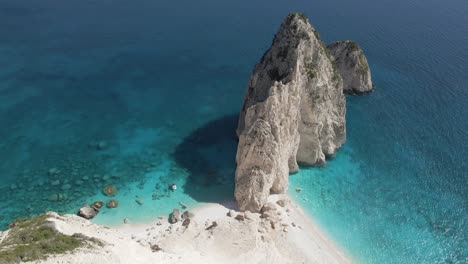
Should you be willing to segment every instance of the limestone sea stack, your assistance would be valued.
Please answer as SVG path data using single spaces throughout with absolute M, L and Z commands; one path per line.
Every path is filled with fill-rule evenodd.
M 346 135 L 345 120 L 346 106 L 343 91 L 343 80 L 325 44 L 320 40 L 319 35 L 303 14 L 295 13 L 287 16 L 274 38 L 271 48 L 264 54 L 260 62 L 255 67 L 250 78 L 239 119 L 237 132 L 239 141 L 236 159 L 237 163 L 235 197 L 241 210 L 248 210 L 252 212 L 259 212 L 270 194 L 283 193 L 287 190 L 289 173 L 298 171 L 298 164 L 309 165 L 324 165 L 328 156 L 332 156 L 345 142 Z
M 333 61 L 337 67 L 343 79 L 343 89 L 346 94 L 361 94 L 371 92 L 374 88 L 371 79 L 371 75 L 368 63 L 363 51 L 357 43 L 348 40 L 346 41 L 338 41 L 331 44 L 327 47 Z

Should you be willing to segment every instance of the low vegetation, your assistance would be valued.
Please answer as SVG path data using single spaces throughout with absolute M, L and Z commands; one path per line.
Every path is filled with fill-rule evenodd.
M 90 238 L 80 234 L 76 234 L 68 236 L 56 231 L 51 222 L 47 221 L 48 215 L 44 214 L 33 218 L 17 220 L 10 227 L 7 237 L 0 242 L 0 263 L 17 263 L 45 259 L 50 255 L 61 254 L 71 251 L 84 246 L 104 246 L 100 240 L 94 238 Z
M 307 75 L 310 80 L 315 78 L 316 76 L 316 65 L 310 62 L 308 63 L 306 63 L 306 71 Z

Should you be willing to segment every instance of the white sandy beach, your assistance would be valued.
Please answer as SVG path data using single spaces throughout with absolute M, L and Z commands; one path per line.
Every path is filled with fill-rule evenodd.
M 326 236 L 310 218 L 306 216 L 298 206 L 294 204 L 285 196 L 274 196 L 269 199 L 276 207 L 275 213 L 278 217 L 278 222 L 273 225 L 261 218 L 259 214 L 245 213 L 246 220 L 240 221 L 234 218 L 238 213 L 228 217 L 229 205 L 211 204 L 205 204 L 190 211 L 194 214 L 188 227 L 184 227 L 181 222 L 172 225 L 165 219 L 156 219 L 149 223 L 129 223 L 116 227 L 111 228 L 97 225 L 75 215 L 56 216 L 51 218 L 57 229 L 65 234 L 81 233 L 90 237 L 95 237 L 102 240 L 106 245 L 102 248 L 86 248 L 64 255 L 53 256 L 37 263 L 47 264 L 58 263 L 88 264 L 145 263 L 245 263 L 265 264 L 280 263 L 351 263 L 350 259 Z M 288 201 L 284 207 L 280 206 L 275 203 L 279 198 Z M 150 248 L 157 244 L 161 250 L 155 251 Z

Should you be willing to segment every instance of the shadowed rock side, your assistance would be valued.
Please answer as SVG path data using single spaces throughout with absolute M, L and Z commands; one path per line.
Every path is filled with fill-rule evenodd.
M 355 42 L 347 40 L 348 41 L 338 41 L 331 44 L 327 48 L 339 72 L 343 79 L 343 89 L 345 94 L 362 94 L 370 92 L 374 89 L 371 79 L 371 72 L 366 58 L 362 50 Z
M 343 94 L 343 81 L 333 64 L 321 39 L 303 14 L 291 14 L 286 17 L 274 39 L 271 47 L 264 55 L 259 64 L 255 66 L 249 82 L 239 120 L 238 129 L 239 142 L 236 160 L 237 164 L 235 197 L 241 210 L 260 211 L 270 193 L 283 193 L 287 190 L 289 173 L 298 171 L 298 163 L 306 165 L 324 164 L 326 156 L 333 155 L 345 141 L 345 98 Z

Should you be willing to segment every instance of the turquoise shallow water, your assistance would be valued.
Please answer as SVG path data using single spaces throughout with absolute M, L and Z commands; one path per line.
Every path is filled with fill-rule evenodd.
M 109 200 L 100 192 L 105 185 L 116 185 L 118 209 L 104 209 L 94 221 L 108 225 L 121 224 L 124 217 L 134 221 L 145 221 L 167 213 L 181 202 L 191 206 L 206 202 L 232 200 L 235 151 L 236 147 L 235 128 L 245 86 L 251 70 L 268 46 L 283 17 L 290 11 L 302 11 L 308 15 L 325 40 L 353 39 L 359 42 L 368 56 L 377 90 L 369 96 L 348 97 L 347 126 L 347 144 L 325 168 L 302 168 L 301 172 L 291 176 L 290 193 L 348 253 L 363 263 L 468 263 L 468 192 L 467 188 L 468 96 L 468 4 L 463 0 L 437 1 L 353 1 L 335 0 L 324 3 L 255 0 L 248 3 L 221 3 L 217 1 L 183 1 L 163 2 L 144 0 L 134 4 L 123 1 L 46 1 L 26 3 L 8 0 L 0 0 L 0 160 L 0 226 L 3 230 L 12 219 L 38 214 L 46 210 L 73 213 L 80 205 L 97 200 Z M 107 148 L 99 151 L 94 144 L 105 140 Z M 166 189 L 171 182 L 179 187 L 174 193 Z M 64 200 L 49 201 L 49 196 L 59 194 Z M 58 168 L 59 174 L 48 174 L 50 168 Z M 143 206 L 134 202 L 138 198 L 144 201 Z M 299 194 L 293 190 L 298 187 L 303 188 Z

